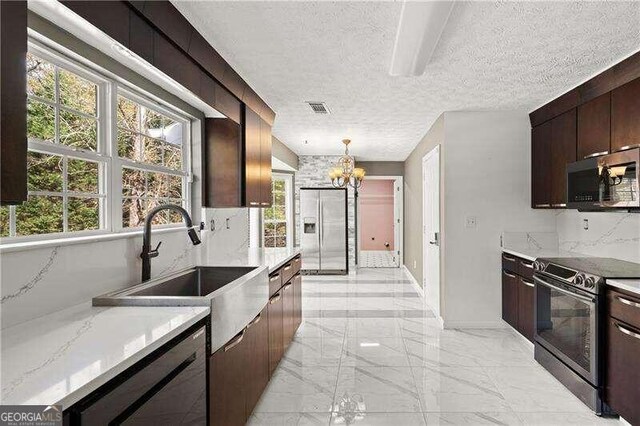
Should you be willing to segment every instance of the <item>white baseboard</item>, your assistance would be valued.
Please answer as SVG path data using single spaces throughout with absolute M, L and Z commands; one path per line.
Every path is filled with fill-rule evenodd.
M 423 298 L 424 298 L 424 290 L 419 284 L 413 275 L 408 269 L 406 265 L 402 265 L 403 270 L 404 269 L 405 273 L 408 277 L 411 282 L 411 283 L 419 295 Z
M 426 306 L 432 311 L 434 310 L 426 303 L 424 291 L 423 287 L 420 286 L 417 281 L 413 275 L 403 263 L 402 268 L 404 269 L 405 273 L 411 282 L 412 285 L 423 300 Z M 436 316 L 436 318 L 440 324 L 440 328 L 444 328 L 444 319 L 440 316 Z
M 507 326 L 501 321 L 452 321 L 448 320 L 444 322 L 443 327 L 446 329 L 464 328 L 473 329 L 503 329 Z

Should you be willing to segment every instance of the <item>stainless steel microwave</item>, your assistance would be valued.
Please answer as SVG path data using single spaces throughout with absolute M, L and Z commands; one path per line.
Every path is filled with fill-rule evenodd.
M 576 162 L 567 165 L 567 208 L 583 210 L 621 209 L 640 209 L 639 190 L 639 179 L 640 147 L 628 150 L 616 152 L 611 154 L 590 158 Z

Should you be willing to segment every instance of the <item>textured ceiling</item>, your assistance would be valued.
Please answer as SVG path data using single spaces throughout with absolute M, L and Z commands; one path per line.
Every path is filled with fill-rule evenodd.
M 398 2 L 216 2 L 174 1 L 175 5 L 278 114 L 272 133 L 299 154 L 336 154 L 343 150 L 339 140 L 349 136 L 353 141 L 351 152 L 359 158 L 369 160 L 404 160 L 443 111 L 518 109 L 530 111 L 640 48 L 640 3 L 626 2 L 461 2 L 456 4 L 431 61 L 422 77 L 390 77 L 388 73 L 401 6 Z M 304 101 L 325 101 L 332 113 L 328 116 L 314 115 Z

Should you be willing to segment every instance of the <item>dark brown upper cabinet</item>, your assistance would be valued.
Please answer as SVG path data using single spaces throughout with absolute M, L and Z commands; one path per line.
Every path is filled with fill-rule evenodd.
M 577 158 L 578 160 L 597 155 L 605 154 L 610 152 L 610 148 L 611 96 L 609 92 L 602 95 L 583 104 L 578 107 L 577 116 Z
M 640 145 L 640 77 L 612 91 L 611 96 L 611 150 L 614 151 Z
M 260 129 L 261 133 L 260 138 L 261 149 L 260 182 L 261 189 L 260 201 L 261 207 L 267 207 L 272 205 L 272 141 L 271 126 L 265 121 L 261 119 L 260 122 Z
M 185 52 L 188 52 L 192 34 L 194 29 L 185 17 L 168 1 L 145 1 L 142 10 L 142 14 L 150 21 L 169 39 Z
M 103 1 L 99 2 L 91 1 L 61 1 L 64 5 L 82 17 L 127 48 L 129 48 L 130 22 L 130 8 L 125 2 L 119 1 Z
M 120 43 L 190 90 L 214 108 L 237 123 L 241 123 L 241 106 L 243 102 L 248 103 L 251 109 L 270 125 L 274 122 L 275 112 L 253 92 L 242 78 L 169 1 L 117 1 L 110 0 L 101 2 L 89 1 L 63 1 L 63 4 Z M 208 88 L 213 85 L 217 86 L 213 96 Z M 247 91 L 248 101 L 243 100 Z M 209 77 L 211 81 L 203 77 L 203 73 Z
M 546 208 L 551 207 L 551 139 L 552 135 L 551 130 L 551 121 L 546 122 L 537 126 L 532 129 L 532 207 L 537 208 Z
M 271 205 L 271 128 L 252 110 L 245 107 L 243 124 L 241 125 L 228 118 L 207 118 L 205 125 L 205 142 L 203 146 L 203 189 L 204 195 L 203 200 L 205 207 L 267 207 Z
M 206 207 L 238 207 L 242 205 L 242 163 L 243 159 L 241 125 L 228 118 L 205 118 L 205 140 L 203 146 L 203 202 Z
M 566 168 L 567 164 L 576 161 L 576 110 L 573 109 L 563 114 L 558 116 L 551 120 L 551 197 L 550 199 L 552 207 L 565 207 L 567 199 L 567 183 Z
M 27 152 L 26 123 L 27 113 L 26 64 L 27 40 L 27 1 L 1 1 L 0 6 L 1 79 L 0 106 L 1 113 L 0 132 L 0 205 L 20 204 L 27 199 Z
M 129 49 L 151 64 L 154 64 L 154 35 L 155 31 L 151 25 L 145 19 L 138 15 L 134 10 L 130 10 L 129 47 Z
M 244 122 L 244 146 L 245 154 L 244 171 L 245 193 L 245 205 L 249 207 L 260 207 L 261 203 L 261 170 L 262 166 L 261 157 L 261 119 L 257 114 L 250 109 L 245 107 Z

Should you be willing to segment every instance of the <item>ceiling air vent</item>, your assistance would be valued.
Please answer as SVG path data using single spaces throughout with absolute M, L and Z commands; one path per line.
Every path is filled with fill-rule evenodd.
M 323 102 L 314 102 L 308 101 L 309 106 L 310 106 L 314 113 L 319 114 L 329 114 L 330 112 L 325 103 Z

